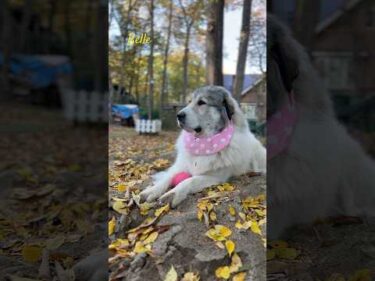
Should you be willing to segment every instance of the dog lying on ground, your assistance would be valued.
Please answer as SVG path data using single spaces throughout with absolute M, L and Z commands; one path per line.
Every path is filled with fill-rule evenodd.
M 275 19 L 269 17 L 267 42 L 268 54 L 267 131 L 268 176 L 267 174 L 268 239 L 273 239 L 280 236 L 288 227 L 297 224 L 312 223 L 315 219 L 339 216 L 350 216 L 371 217 L 375 215 L 375 170 L 374 161 L 367 156 L 358 143 L 351 138 L 340 124 L 336 121 L 328 94 L 300 44 L 295 41 L 288 30 Z
M 207 86 L 198 89 L 193 93 L 191 102 L 177 114 L 179 126 L 183 129 L 176 143 L 177 155 L 175 163 L 165 172 L 156 175 L 154 184 L 141 192 L 141 197 L 149 202 L 159 198 L 162 202 L 170 202 L 173 208 L 186 198 L 188 194 L 199 192 L 207 187 L 227 181 L 230 177 L 244 174 L 251 171 L 266 173 L 266 150 L 250 131 L 245 117 L 237 103 L 225 88 L 217 86 Z M 174 177 L 182 172 L 188 177 L 169 191 L 167 191 L 174 181 Z

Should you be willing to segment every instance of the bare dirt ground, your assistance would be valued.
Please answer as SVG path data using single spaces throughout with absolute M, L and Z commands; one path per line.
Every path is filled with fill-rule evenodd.
M 139 202 L 138 192 L 150 182 L 150 175 L 170 166 L 174 158 L 174 144 L 177 132 L 164 132 L 156 136 L 138 135 L 131 129 L 112 125 L 110 129 L 110 204 L 111 208 L 110 219 L 110 258 L 111 280 L 265 280 L 265 176 L 244 175 L 227 183 L 191 196 L 175 209 L 170 209 L 168 205 L 162 206 Z

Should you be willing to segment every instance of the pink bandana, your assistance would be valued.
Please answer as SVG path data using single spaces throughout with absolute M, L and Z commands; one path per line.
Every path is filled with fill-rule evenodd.
M 188 152 L 194 155 L 209 155 L 214 154 L 222 150 L 228 146 L 232 138 L 234 131 L 234 127 L 231 122 L 224 130 L 217 134 L 212 136 L 206 137 L 197 137 L 190 133 L 183 130 L 183 138 L 185 146 Z
M 283 106 L 278 112 L 273 115 L 267 123 L 267 130 L 268 134 L 267 139 L 267 158 L 270 159 L 274 157 L 283 151 L 287 148 L 290 142 L 291 137 L 294 128 L 297 121 L 297 112 L 293 96 L 291 93 L 290 97 L 289 102 L 286 102 Z

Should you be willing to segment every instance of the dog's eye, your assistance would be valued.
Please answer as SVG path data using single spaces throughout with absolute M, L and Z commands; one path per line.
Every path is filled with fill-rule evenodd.
M 197 104 L 200 106 L 201 105 L 203 105 L 207 103 L 202 100 L 199 100 Z

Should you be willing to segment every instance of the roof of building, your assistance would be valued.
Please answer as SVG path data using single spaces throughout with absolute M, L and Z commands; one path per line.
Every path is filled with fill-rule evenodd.
M 250 87 L 252 87 L 259 81 L 262 76 L 262 74 L 245 74 L 243 84 L 242 91 Z M 229 91 L 230 91 L 232 94 L 235 75 L 229 74 L 224 74 L 223 77 L 224 87 Z
M 329 26 L 335 22 L 343 15 L 348 11 L 355 7 L 359 3 L 364 0 L 330 0 L 328 1 L 320 1 L 320 9 L 319 22 L 316 28 L 316 32 L 318 33 L 322 31 Z M 273 5 L 275 10 L 275 14 L 279 15 L 279 16 L 285 23 L 291 24 L 294 20 L 293 16 L 295 12 L 296 6 L 296 0 L 288 0 L 282 1 L 274 0 Z
M 339 6 L 336 6 L 334 10 L 327 16 L 320 21 L 317 26 L 315 30 L 316 33 L 319 33 L 337 21 L 342 16 L 347 12 L 354 8 L 357 4 L 358 4 L 363 1 L 361 0 L 349 0 L 345 2 L 344 0 L 340 0 L 339 2 L 341 2 Z M 327 2 L 329 3 L 331 1 L 324 1 L 323 3 Z M 322 11 L 324 10 L 322 7 Z M 337 1 L 339 0 L 334 0 Z
M 260 75 L 256 81 L 254 81 L 256 82 L 250 85 L 241 92 L 241 95 L 245 95 L 247 93 L 253 88 L 266 78 L 266 76 L 264 75 Z

